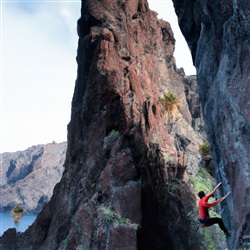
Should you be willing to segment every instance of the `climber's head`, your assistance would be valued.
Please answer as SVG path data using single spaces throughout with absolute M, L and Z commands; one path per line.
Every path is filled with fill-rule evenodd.
M 199 198 L 202 199 L 205 195 L 204 191 L 200 191 L 198 194 Z

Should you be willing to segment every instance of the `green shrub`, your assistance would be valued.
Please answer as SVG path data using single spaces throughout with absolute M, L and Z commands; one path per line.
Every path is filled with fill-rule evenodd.
M 109 207 L 105 207 L 104 206 L 100 207 L 105 216 L 105 222 L 107 225 L 111 225 L 115 227 L 117 227 L 121 225 L 125 225 L 131 227 L 136 230 L 138 229 L 138 224 L 132 223 L 131 220 L 122 216 L 121 213 L 114 211 L 112 211 Z
M 174 164 L 174 158 L 172 157 L 168 154 L 164 156 L 164 159 L 166 164 L 171 164 L 169 165 Z
M 198 151 L 201 156 L 212 155 L 212 154 L 210 146 L 208 142 L 204 142 L 204 143 L 200 145 Z
M 67 236 L 62 242 L 63 247 L 65 248 L 67 246 L 69 237 Z
M 194 188 L 194 193 L 197 195 L 199 191 L 203 190 L 207 194 L 212 191 L 216 183 L 215 181 L 205 169 L 201 168 L 199 168 L 199 170 L 195 176 L 193 175 L 189 175 L 189 179 L 192 184 L 193 184 Z
M 13 216 L 13 220 L 16 222 L 18 222 L 22 217 L 24 211 L 23 208 L 19 205 L 17 205 L 13 207 L 11 211 L 11 213 Z
M 169 112 L 170 112 L 173 106 L 178 104 L 179 103 L 179 99 L 177 95 L 174 94 L 169 91 L 168 92 L 167 94 L 164 94 L 163 99 L 162 97 L 160 101 L 164 109 L 168 111 Z
M 11 211 L 12 215 L 13 214 L 23 213 L 24 210 L 23 209 L 20 205 L 17 205 L 13 207 Z
M 113 130 L 104 138 L 104 145 L 107 146 L 107 145 L 116 141 L 117 141 L 120 135 L 119 131 Z
M 205 230 L 203 227 L 202 230 L 202 234 L 204 238 L 205 243 L 207 247 L 207 250 L 215 250 L 217 249 L 216 245 L 208 231 L 206 227 Z

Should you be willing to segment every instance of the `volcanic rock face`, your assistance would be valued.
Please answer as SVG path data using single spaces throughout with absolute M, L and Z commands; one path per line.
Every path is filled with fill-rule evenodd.
M 63 178 L 55 187 L 51 201 L 45 205 L 34 224 L 23 234 L 17 236 L 17 249 L 100 249 L 155 249 L 207 249 L 200 241 L 199 233 L 193 236 L 196 218 L 189 215 L 196 205 L 186 173 L 197 173 L 198 157 L 198 147 L 204 138 L 197 131 L 202 130 L 201 108 L 194 97 L 197 92 L 195 77 L 187 77 L 176 68 L 173 54 L 175 41 L 169 23 L 157 19 L 157 14 L 149 9 L 146 0 L 129 1 L 123 0 L 110 1 L 106 0 L 82 1 L 82 12 L 78 24 L 79 44 L 77 54 L 78 72 L 72 104 L 71 122 L 68 127 L 68 147 Z M 162 99 L 169 91 L 178 97 L 178 103 L 165 107 Z M 6 240 L 3 236 L 2 245 L 3 249 L 8 249 Z
M 181 29 L 191 49 L 194 63 L 196 67 L 201 100 L 203 107 L 207 131 L 212 145 L 214 160 L 216 164 L 218 179 L 224 182 L 224 194 L 231 190 L 232 194 L 231 198 L 227 199 L 227 203 L 224 208 L 223 217 L 232 232 L 232 236 L 230 249 L 249 248 L 250 222 L 250 164 L 249 160 L 250 154 L 250 103 L 249 99 L 250 87 L 250 80 L 249 76 L 250 68 L 249 58 L 250 52 L 250 32 L 250 4 L 249 0 L 233 1 L 220 0 L 220 1 L 173 0 Z
M 16 204 L 20 204 L 26 213 L 36 213 L 40 212 L 45 202 L 49 200 L 52 194 L 55 184 L 59 182 L 61 178 L 63 170 L 63 164 L 65 160 L 67 144 L 66 142 L 62 143 L 49 143 L 51 144 L 33 146 L 23 151 L 19 151 L 14 153 L 5 153 L 1 154 L 1 167 L 0 169 L 2 178 L 1 179 L 1 196 L 3 197 L 0 205 L 1 211 L 9 212 Z

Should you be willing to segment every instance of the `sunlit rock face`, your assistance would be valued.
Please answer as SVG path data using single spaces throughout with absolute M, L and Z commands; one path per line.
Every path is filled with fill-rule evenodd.
M 55 143 L 43 144 L 30 147 L 27 150 L 10 153 L 4 153 L 0 155 L 1 159 L 1 165 L 0 169 L 1 177 L 1 196 L 2 198 L 0 208 L 2 212 L 10 212 L 13 207 L 18 204 L 22 206 L 25 213 L 32 213 L 36 214 L 41 211 L 43 206 L 52 196 L 54 186 L 60 181 L 64 169 L 63 164 L 65 160 L 67 146 L 67 142 Z
M 197 70 L 197 76 L 201 101 L 203 106 L 206 129 L 213 147 L 213 154 L 216 165 L 218 179 L 223 182 L 223 194 L 232 190 L 232 194 L 223 207 L 223 218 L 227 223 L 232 233 L 230 248 L 235 249 L 249 247 L 250 223 L 250 202 L 249 198 L 250 192 L 250 103 L 249 99 L 250 87 L 250 60 L 249 62 L 250 48 L 249 44 L 250 38 L 250 24 L 249 20 L 250 16 L 250 3 L 248 0 L 236 1 L 228 1 L 224 0 L 216 1 L 185 1 L 173 0 L 176 12 L 179 18 L 179 23 L 182 31 L 192 51 L 193 60 Z
M 68 127 L 68 146 L 63 176 L 60 183 L 56 185 L 50 202 L 46 204 L 33 225 L 23 234 L 18 235 L 17 240 L 18 249 L 116 249 L 141 249 L 146 250 L 179 249 L 206 249 L 202 242 L 199 232 L 193 235 L 197 226 L 196 215 L 192 216 L 192 211 L 197 205 L 188 180 L 188 174 L 196 174 L 199 160 L 198 149 L 203 140 L 203 118 L 197 95 L 198 91 L 195 77 L 186 77 L 182 70 L 177 70 L 173 55 L 175 40 L 169 23 L 157 19 L 157 13 L 149 10 L 147 0 L 123 1 L 93 0 L 91 1 L 82 1 L 81 17 L 77 26 L 79 41 L 77 54 L 78 72 L 72 104 L 71 122 Z M 162 98 L 169 92 L 177 96 L 177 102 L 165 108 Z M 5 249 L 7 242 L 3 240 L 2 245 Z M 12 231 L 7 235 L 13 235 Z

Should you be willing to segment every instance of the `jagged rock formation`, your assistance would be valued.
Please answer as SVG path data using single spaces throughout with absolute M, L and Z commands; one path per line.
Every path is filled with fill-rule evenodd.
M 249 249 L 250 245 L 250 203 L 249 199 L 250 193 L 250 164 L 249 160 L 250 154 L 250 105 L 249 100 L 250 86 L 249 69 L 250 65 L 249 61 L 250 21 L 250 4 L 249 0 L 233 1 L 222 0 L 218 1 L 196 0 L 173 0 L 181 29 L 191 49 L 193 60 L 197 70 L 197 76 L 201 100 L 203 106 L 206 128 L 213 150 L 213 155 L 216 166 L 217 178 L 223 181 L 224 185 L 224 193 L 232 191 L 231 199 L 227 199 L 227 203 L 224 207 L 223 219 L 227 221 L 227 225 L 230 226 L 232 234 L 230 241 L 230 249 Z
M 141 249 L 146 250 L 179 249 L 206 249 L 198 231 L 195 236 L 196 218 L 192 216 L 196 201 L 188 179 L 188 173 L 196 173 L 199 161 L 198 148 L 203 139 L 201 134 L 203 125 L 200 105 L 194 95 L 197 91 L 195 77 L 186 77 L 181 70 L 176 69 L 173 53 L 175 41 L 169 23 L 157 19 L 157 14 L 149 9 L 146 0 L 128 1 L 91 0 L 82 2 L 81 18 L 78 22 L 79 43 L 77 52 L 78 72 L 72 104 L 71 122 L 68 127 L 68 146 L 64 173 L 60 183 L 56 185 L 50 202 L 46 204 L 34 223 L 25 233 L 16 235 L 14 230 L 7 231 L 0 242 L 3 249 L 54 249 Z M 169 92 L 178 96 L 178 103 L 165 109 L 161 99 Z
M 64 142 L 62 143 L 49 143 L 51 144 L 33 146 L 23 151 L 19 151 L 14 153 L 5 153 L 1 154 L 1 166 L 0 170 L 1 178 L 1 198 L 2 196 L 0 207 L 1 211 L 9 212 L 17 204 L 21 205 L 26 213 L 36 213 L 40 212 L 44 204 L 51 198 L 54 186 L 60 181 L 64 169 L 63 164 L 65 160 L 67 144 L 68 143 Z

